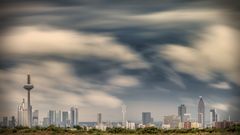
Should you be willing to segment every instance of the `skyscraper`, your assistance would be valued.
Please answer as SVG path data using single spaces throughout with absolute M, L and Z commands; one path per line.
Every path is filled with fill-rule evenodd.
M 70 112 L 71 117 L 70 115 L 71 118 L 71 125 L 72 127 L 78 125 L 78 109 L 74 107 L 71 107 Z
M 203 101 L 202 96 L 198 97 L 200 98 L 198 105 L 198 123 L 200 123 L 201 127 L 204 128 L 205 126 L 205 106 Z
M 49 110 L 49 118 L 48 116 L 49 121 L 48 124 L 51 125 L 56 125 L 56 111 L 54 110 Z
M 217 122 L 217 116 L 216 109 L 210 109 L 210 124 L 211 126 L 215 126 L 215 122 Z
M 103 114 L 99 113 L 97 115 L 97 125 L 101 125 L 102 123 L 102 115 Z
M 3 118 L 3 127 L 8 127 L 9 123 L 8 125 L 8 118 L 9 117 L 5 116 Z
M 28 113 L 28 127 L 32 127 L 32 107 L 30 101 L 30 92 L 34 87 L 31 83 L 30 73 L 29 75 L 28 73 L 27 78 L 27 84 L 24 85 L 24 89 L 28 91 L 28 109 L 27 107 Z
M 152 120 L 151 116 L 151 112 L 142 112 L 142 124 L 145 125 L 151 124 Z
M 56 126 L 60 127 L 61 126 L 62 118 L 62 114 L 60 110 L 57 112 L 56 113 Z
M 186 112 L 186 106 L 183 104 L 181 104 L 178 108 L 178 115 L 180 118 L 180 122 L 183 122 L 184 115 Z
M 216 118 L 216 113 L 215 109 L 210 109 L 210 122 L 215 122 Z
M 28 121 L 27 109 L 25 107 L 25 100 L 23 99 L 22 103 L 18 106 L 17 119 L 17 125 L 20 126 L 28 126 L 27 119 Z
M 62 114 L 62 123 L 64 127 L 67 127 L 68 126 L 68 122 L 69 118 L 68 113 L 67 111 L 63 111 Z
M 38 126 L 39 116 L 39 111 L 38 110 L 34 110 L 33 115 L 33 126 Z
M 14 128 L 16 125 L 16 121 L 15 116 L 12 116 L 10 120 L 9 121 L 9 126 L 10 128 Z

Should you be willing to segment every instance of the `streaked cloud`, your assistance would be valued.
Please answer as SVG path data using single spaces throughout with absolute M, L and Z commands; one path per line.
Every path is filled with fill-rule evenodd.
M 131 18 L 136 20 L 136 21 L 152 23 L 152 24 L 157 23 L 169 23 L 173 24 L 177 22 L 179 23 L 182 22 L 200 22 L 198 21 L 207 22 L 214 22 L 217 20 L 221 22 L 222 20 L 223 22 L 223 13 L 221 10 L 199 9 L 175 9 L 177 10 L 173 10 L 158 12 L 151 13 L 149 14 L 145 14 L 141 15 L 133 16 Z
M 147 68 L 149 67 L 147 63 L 141 59 L 139 55 L 132 50 L 126 46 L 121 44 L 114 40 L 114 38 L 109 35 L 92 34 L 86 33 L 77 32 L 70 30 L 66 30 L 56 29 L 45 26 L 27 26 L 21 27 L 13 28 L 6 33 L 3 37 L 3 41 L 2 48 L 4 49 L 4 53 L 8 56 L 34 56 L 55 55 L 75 59 L 82 59 L 88 57 L 95 57 L 117 61 L 122 62 L 124 67 L 129 68 Z
M 104 0 L 100 0 L 96 2 L 84 1 L 44 1 L 34 2 L 13 0 L 5 3 L 0 14 L 3 18 L 0 24 L 0 47 L 1 51 L 0 66 L 0 112 L 0 116 L 16 113 L 16 107 L 27 94 L 22 87 L 26 82 L 26 74 L 31 73 L 35 88 L 32 92 L 32 101 L 33 109 L 40 109 L 40 116 L 46 116 L 49 109 L 69 110 L 69 106 L 78 105 L 80 114 L 80 121 L 95 121 L 96 110 L 104 115 L 104 120 L 121 120 L 121 111 L 120 104 L 125 103 L 128 107 L 128 118 L 132 120 L 139 120 L 142 111 L 151 111 L 156 122 L 163 115 L 176 114 L 177 105 L 186 104 L 188 112 L 190 112 L 195 120 L 197 112 L 198 95 L 203 96 L 206 107 L 206 111 L 215 106 L 222 109 L 217 112 L 222 116 L 231 111 L 235 118 L 239 119 L 239 65 L 239 30 L 237 17 L 239 13 L 219 5 L 212 1 L 154 1 L 138 0 L 137 4 L 127 1 L 112 2 Z M 205 113 L 207 118 L 209 113 Z
M 221 25 L 216 25 L 207 28 L 203 31 L 199 32 L 200 39 L 192 39 L 192 46 L 176 45 L 168 45 L 160 47 L 159 51 L 161 56 L 171 62 L 176 70 L 180 72 L 192 75 L 197 78 L 203 80 L 207 81 L 215 78 L 215 73 L 218 73 L 224 76 L 229 80 L 237 84 L 240 84 L 239 71 L 238 55 L 238 51 L 239 47 L 237 43 L 237 38 L 234 38 L 240 33 L 232 28 L 227 26 Z

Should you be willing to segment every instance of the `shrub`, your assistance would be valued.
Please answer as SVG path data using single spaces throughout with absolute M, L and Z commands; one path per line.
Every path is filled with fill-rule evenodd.
M 99 134 L 103 131 L 100 130 L 95 128 L 91 128 L 93 129 L 88 130 L 88 133 L 93 134 L 93 133 L 96 134 L 96 133 Z

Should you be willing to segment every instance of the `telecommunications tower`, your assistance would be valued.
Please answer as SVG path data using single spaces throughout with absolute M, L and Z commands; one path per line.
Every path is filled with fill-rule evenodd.
M 126 112 L 127 108 L 125 104 L 123 104 L 122 107 L 122 125 L 125 129 L 126 127 L 126 121 L 127 123 L 126 118 Z
M 30 92 L 34 87 L 32 83 L 31 85 L 31 81 L 30 74 L 28 74 L 27 77 L 27 84 L 24 85 L 24 89 L 28 91 L 28 104 L 27 108 L 28 114 L 27 112 L 28 118 L 28 127 L 30 127 L 31 129 L 32 125 L 32 107 L 30 101 Z

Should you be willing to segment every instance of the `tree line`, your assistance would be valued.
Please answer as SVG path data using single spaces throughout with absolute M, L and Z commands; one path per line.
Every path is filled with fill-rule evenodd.
M 51 125 L 47 127 L 41 127 L 37 126 L 33 128 L 24 127 L 6 128 L 1 128 L 0 130 L 0 134 L 29 134 L 40 134 L 38 133 L 47 134 L 53 134 L 51 133 L 60 134 L 81 134 L 86 135 L 90 134 L 99 135 L 122 134 L 128 135 L 135 134 L 143 135 L 150 134 L 155 134 L 159 135 L 166 134 L 203 134 L 201 133 L 208 134 L 223 134 L 221 133 L 227 134 L 231 134 L 235 135 L 240 134 L 240 125 L 238 124 L 239 125 L 234 125 L 228 128 L 222 129 L 211 128 L 199 129 L 191 128 L 193 129 L 169 129 L 167 130 L 154 127 L 150 127 L 133 129 L 129 129 L 116 127 L 112 128 L 108 128 L 104 131 L 94 128 L 87 130 L 87 128 L 86 127 L 76 126 L 73 128 L 62 128 Z

